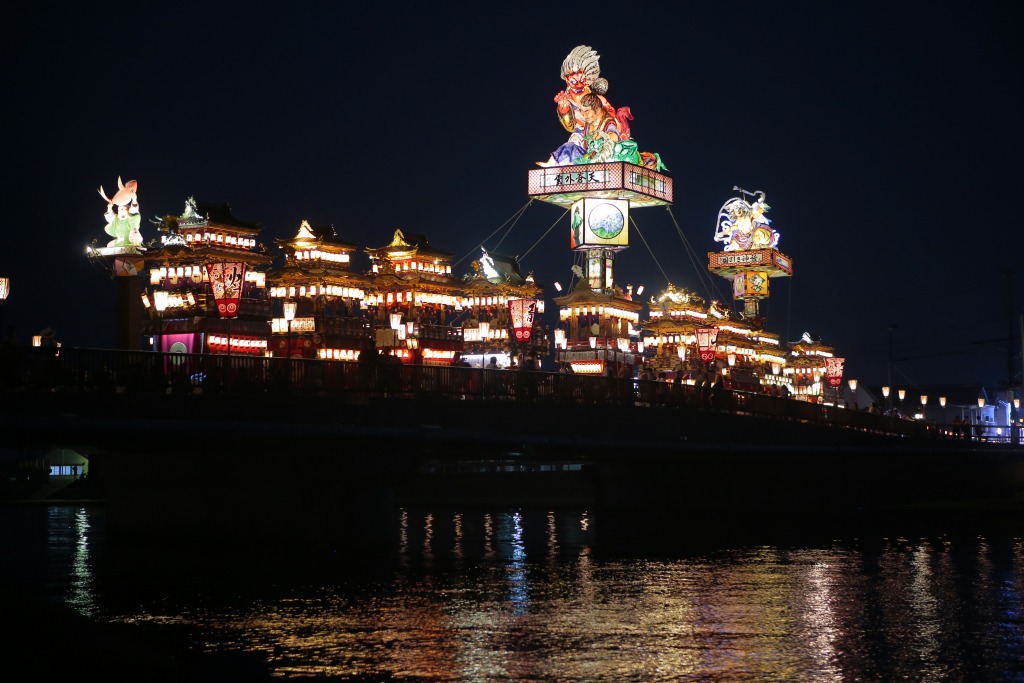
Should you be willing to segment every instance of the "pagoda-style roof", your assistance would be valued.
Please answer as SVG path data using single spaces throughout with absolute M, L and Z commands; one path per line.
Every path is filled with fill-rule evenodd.
M 252 266 L 271 265 L 272 258 L 261 245 L 251 238 L 229 235 L 225 241 L 225 232 L 218 232 L 215 239 L 205 239 L 198 233 L 192 232 L 183 234 L 178 229 L 174 216 L 167 216 L 160 224 L 161 231 L 166 233 L 162 245 L 150 247 L 146 253 L 147 260 L 167 264 L 187 265 L 193 263 L 202 264 L 229 261 L 240 261 Z M 206 233 L 212 237 L 214 233 Z
M 650 319 L 647 326 L 656 328 L 663 326 L 679 325 L 688 326 L 701 326 L 707 324 L 709 316 L 706 308 L 707 304 L 705 299 L 683 288 L 677 289 L 672 283 L 668 283 L 667 288 L 656 297 L 652 297 L 650 303 Z
M 418 271 L 402 271 L 402 273 L 386 272 L 370 275 L 370 289 L 377 291 L 409 291 L 413 290 L 440 293 L 451 293 L 462 290 L 461 284 L 449 276 Z
M 585 279 L 581 279 L 569 293 L 561 297 L 554 297 L 553 302 L 562 307 L 570 307 L 587 305 L 611 307 L 615 309 L 637 313 L 644 308 L 644 303 L 626 298 L 621 291 L 616 287 L 613 292 L 597 291 L 590 288 L 589 284 Z
M 523 277 L 520 272 L 517 258 L 488 253 L 483 249 L 481 258 L 472 262 L 474 271 L 464 276 L 462 282 L 464 290 L 468 296 L 505 296 L 515 298 L 534 298 L 545 289 L 535 283 L 532 272 Z
M 242 261 L 250 265 L 270 265 L 272 258 L 263 246 L 256 241 L 255 236 L 261 229 L 257 224 L 238 221 L 231 213 L 229 204 L 214 205 L 197 202 L 191 197 L 186 202 L 185 210 L 181 216 L 168 215 L 153 221 L 162 234 L 161 244 L 152 246 L 146 252 L 149 260 L 170 264 L 207 263 L 226 261 Z
M 259 223 L 251 223 L 242 221 L 234 216 L 229 203 L 218 204 L 196 201 L 192 196 L 186 200 L 186 206 L 184 212 L 173 221 L 169 221 L 170 215 L 160 222 L 160 231 L 169 231 L 172 227 L 182 231 L 192 229 L 212 227 L 222 228 L 236 234 L 256 235 L 263 229 Z
M 454 253 L 438 250 L 431 246 L 424 235 L 411 234 L 407 235 L 403 233 L 401 229 L 396 229 L 391 243 L 385 246 L 377 248 L 366 248 L 365 252 L 373 259 L 392 261 L 410 259 L 418 256 L 427 259 L 433 259 L 439 263 L 446 264 L 452 259 Z
M 270 274 L 271 280 L 279 284 L 300 286 L 316 284 L 366 288 L 369 282 L 368 278 L 356 275 L 350 271 L 350 252 L 358 249 L 356 245 L 334 240 L 335 232 L 333 225 L 315 226 L 303 219 L 294 237 L 287 239 L 274 239 L 275 243 L 285 255 L 284 265 Z
M 818 337 L 809 333 L 805 332 L 799 341 L 790 343 L 790 347 L 795 355 L 819 356 L 826 357 L 834 355 L 834 351 L 833 347 L 825 343 Z
M 370 289 L 373 283 L 368 276 L 347 270 L 334 269 L 322 266 L 307 267 L 308 263 L 303 263 L 302 267 L 292 265 L 269 272 L 267 276 L 269 281 L 276 285 L 293 286 L 328 285 L 360 289 L 365 290 Z
M 783 348 L 781 343 L 777 334 L 769 332 L 765 330 L 757 330 L 755 338 L 755 352 L 762 357 L 766 355 L 777 359 L 782 363 L 786 362 L 787 351 Z
M 343 242 L 337 239 L 334 226 L 330 224 L 326 225 L 314 226 L 304 219 L 298 229 L 295 236 L 289 239 L 274 238 L 274 243 L 287 252 L 293 252 L 297 250 L 315 250 L 328 253 L 347 253 L 358 249 L 358 245 Z
M 790 343 L 790 355 L 787 361 L 787 365 L 793 367 L 804 367 L 823 368 L 826 364 L 826 359 L 834 356 L 834 347 L 824 343 L 815 336 L 805 332 L 799 341 Z
M 507 284 L 516 286 L 525 284 L 526 279 L 521 275 L 517 258 L 488 252 L 482 249 L 481 258 L 473 262 L 474 271 L 492 284 Z
M 272 257 L 265 252 L 206 242 L 198 242 L 187 244 L 175 241 L 158 248 L 147 250 L 146 255 L 147 261 L 160 262 L 166 264 L 184 264 L 193 262 L 202 264 L 229 261 L 241 261 L 250 266 L 267 265 L 272 264 Z

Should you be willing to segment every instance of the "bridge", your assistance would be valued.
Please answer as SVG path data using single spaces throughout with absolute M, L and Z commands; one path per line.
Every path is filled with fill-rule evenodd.
M 25 434 L 30 438 L 45 437 L 45 433 L 33 434 L 23 419 L 62 415 L 115 419 L 128 428 L 128 421 L 179 420 L 195 423 L 216 414 L 215 422 L 337 424 L 338 410 L 390 401 L 388 425 L 406 424 L 412 401 L 417 405 L 440 402 L 454 409 L 453 401 L 487 402 L 492 410 L 509 413 L 524 401 L 540 412 L 570 406 L 589 406 L 594 414 L 610 409 L 621 411 L 636 409 L 740 415 L 896 437 L 981 441 L 982 435 L 962 431 L 959 425 L 944 425 L 751 392 L 664 382 L 557 373 L 379 362 L 372 365 L 348 361 L 70 348 L 15 347 L 0 354 L 0 396 L 12 435 Z M 1009 431 L 995 435 L 991 429 L 984 434 L 985 443 L 1013 442 Z M 647 413 L 652 419 L 663 414 Z
M 684 514 L 695 520 L 722 516 L 891 514 L 895 510 L 1004 510 L 1024 502 L 1024 450 L 1018 444 L 961 434 L 951 427 L 756 393 L 581 375 L 458 367 L 102 350 L 25 348 L 4 356 L 0 369 L 0 430 L 5 448 L 71 447 L 90 458 L 90 468 L 120 524 L 190 528 L 237 535 L 238 509 L 262 532 L 295 533 L 297 518 L 306 530 L 323 535 L 344 519 L 349 530 L 398 505 L 438 503 L 575 505 L 614 514 L 644 510 L 652 514 Z

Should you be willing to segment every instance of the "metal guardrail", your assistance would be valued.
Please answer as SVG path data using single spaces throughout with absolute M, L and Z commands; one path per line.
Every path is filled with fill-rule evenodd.
M 74 394 L 122 393 L 133 394 L 246 394 L 331 396 L 357 401 L 372 397 L 405 398 L 439 398 L 494 401 L 570 402 L 730 413 L 831 426 L 890 435 L 1021 444 L 1021 431 L 988 427 L 977 433 L 970 425 L 941 425 L 754 393 L 663 382 L 558 373 L 390 363 L 383 358 L 374 364 L 333 360 L 295 359 L 257 356 L 190 354 L 72 348 L 6 347 L 0 350 L 0 388 L 5 394 L 51 392 Z

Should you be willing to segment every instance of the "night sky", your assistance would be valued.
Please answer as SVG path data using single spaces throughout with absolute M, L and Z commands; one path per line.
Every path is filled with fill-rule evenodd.
M 718 211 L 736 187 L 764 191 L 781 251 L 794 259 L 794 278 L 772 280 L 766 326 L 789 342 L 810 331 L 846 358 L 846 376 L 883 385 L 892 341 L 893 383 L 911 389 L 938 384 L 1005 386 L 1019 350 L 1024 281 L 1024 234 L 1014 209 L 1022 185 L 1019 93 L 1022 44 L 1005 2 L 999 10 L 982 3 L 815 3 L 799 8 L 740 3 L 595 5 L 517 3 L 458 13 L 429 3 L 408 11 L 392 3 L 236 5 L 178 2 L 23 8 L 5 21 L 3 48 L 5 207 L 0 274 L 12 277 L 12 293 L 2 310 L 3 326 L 14 324 L 22 344 L 48 324 L 66 346 L 110 348 L 114 342 L 114 281 L 86 260 L 85 245 L 106 239 L 100 185 L 111 195 L 119 177 L 138 180 L 144 240 L 158 236 L 150 219 L 183 212 L 186 199 L 231 204 L 236 218 L 262 224 L 261 243 L 293 236 L 302 220 L 335 226 L 339 239 L 370 248 L 388 244 L 395 229 L 427 235 L 434 247 L 455 253 L 457 275 L 467 273 L 481 246 L 513 256 L 553 295 L 553 281 L 569 282 L 573 260 L 564 210 L 541 202 L 526 206 L 526 175 L 567 137 L 554 115 L 562 59 L 579 43 L 598 50 L 611 103 L 632 108 L 632 132 L 642 151 L 659 152 L 674 182 L 675 206 L 635 210 L 631 247 L 618 258 L 618 283 L 645 286 L 644 300 L 670 283 L 727 301 L 729 283 L 706 272 Z

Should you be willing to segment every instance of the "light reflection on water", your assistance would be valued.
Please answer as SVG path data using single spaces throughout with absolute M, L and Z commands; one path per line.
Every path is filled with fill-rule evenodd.
M 1024 680 L 1024 542 L 1015 537 L 896 537 L 807 544 L 733 544 L 623 549 L 601 547 L 597 525 L 585 511 L 401 511 L 396 519 L 392 557 L 367 557 L 356 548 L 340 549 L 336 558 L 267 557 L 257 552 L 215 557 L 156 547 L 145 552 L 103 543 L 101 510 L 54 507 L 47 512 L 46 577 L 79 612 L 100 621 L 135 624 L 153 636 L 187 643 L 193 650 L 212 653 L 243 651 L 259 658 L 274 676 L 372 680 L 488 681 L 497 680 L 590 681 L 765 680 Z M 685 529 L 666 529 L 664 534 L 685 535 Z

